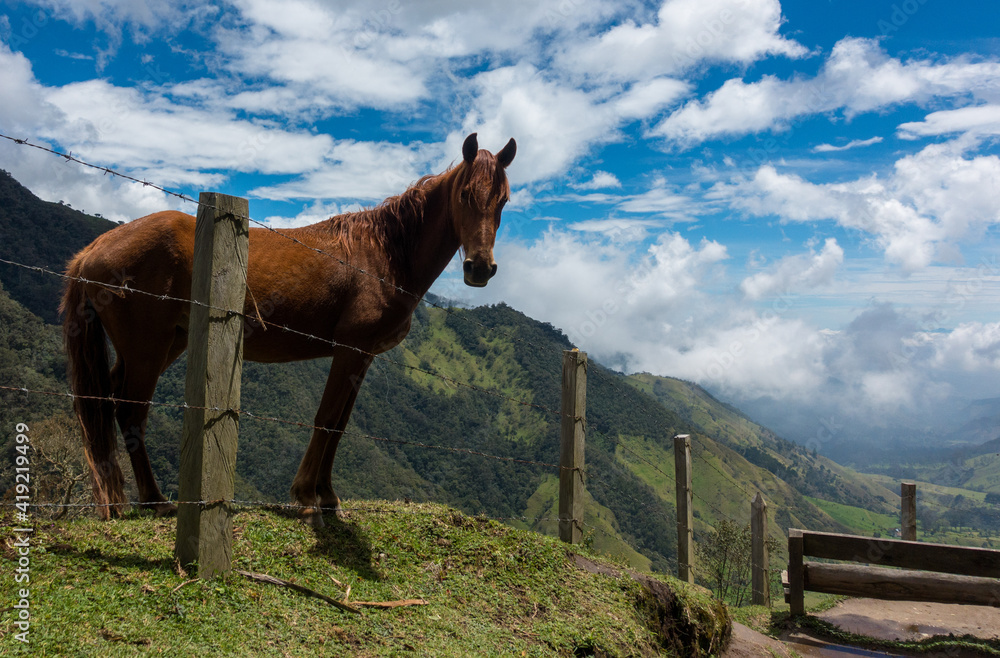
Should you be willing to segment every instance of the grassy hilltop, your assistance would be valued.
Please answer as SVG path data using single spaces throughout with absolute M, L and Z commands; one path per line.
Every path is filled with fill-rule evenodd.
M 439 505 L 348 501 L 349 519 L 316 532 L 283 511 L 242 511 L 235 516 L 234 568 L 287 580 L 362 610 L 356 615 L 291 589 L 253 581 L 235 573 L 209 581 L 194 580 L 178 569 L 172 556 L 176 522 L 138 516 L 107 523 L 86 519 L 51 524 L 37 519 L 31 557 L 29 646 L 9 637 L 17 631 L 6 614 L 0 628 L 0 640 L 7 654 L 106 656 L 144 654 L 241 656 L 548 655 L 709 655 L 720 651 L 732 628 L 725 607 L 697 589 L 670 578 L 631 577 L 622 567 L 569 548 L 557 540 L 457 512 Z M 17 593 L 11 577 L 0 581 L 1 600 L 15 602 Z M 393 608 L 369 608 L 361 603 L 402 601 L 412 604 Z M 4 561 L 16 559 L 5 546 Z

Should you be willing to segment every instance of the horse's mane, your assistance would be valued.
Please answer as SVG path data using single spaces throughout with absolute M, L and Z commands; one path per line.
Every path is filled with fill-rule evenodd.
M 381 250 L 393 265 L 405 267 L 412 250 L 412 240 L 423 221 L 428 192 L 432 182 L 436 182 L 443 174 L 423 176 L 401 194 L 390 197 L 373 207 L 334 216 L 313 226 L 317 230 L 327 233 L 344 247 L 348 256 L 356 248 L 372 247 Z
M 414 247 L 413 241 L 423 222 L 430 192 L 433 187 L 455 171 L 454 165 L 442 173 L 422 177 L 401 194 L 387 198 L 376 206 L 358 211 L 341 214 L 309 227 L 329 235 L 343 246 L 349 256 L 353 249 L 369 247 L 383 251 L 392 266 L 406 268 Z M 494 196 L 509 192 L 507 180 L 502 169 L 497 173 L 495 159 L 490 153 L 490 157 L 480 157 L 475 160 L 468 175 L 474 189 L 484 197 L 475 201 L 481 204 L 487 203 L 486 195 Z

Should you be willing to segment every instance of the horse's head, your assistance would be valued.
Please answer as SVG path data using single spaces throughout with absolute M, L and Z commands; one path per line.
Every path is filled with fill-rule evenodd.
M 516 150 L 516 142 L 512 137 L 505 147 L 495 155 L 485 150 L 479 150 L 476 132 L 466 138 L 463 147 L 463 158 L 462 171 L 458 172 L 457 183 L 452 192 L 452 206 L 456 230 L 465 258 L 463 265 L 465 284 L 482 288 L 497 271 L 497 265 L 493 258 L 493 250 L 496 234 L 500 224 L 502 208 L 510 197 L 510 189 L 504 169 L 513 161 Z

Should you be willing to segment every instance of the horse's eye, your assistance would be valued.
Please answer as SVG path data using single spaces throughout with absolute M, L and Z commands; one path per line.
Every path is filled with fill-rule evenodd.
M 460 202 L 466 205 L 469 205 L 470 199 L 470 192 L 467 188 L 463 188 L 460 192 Z

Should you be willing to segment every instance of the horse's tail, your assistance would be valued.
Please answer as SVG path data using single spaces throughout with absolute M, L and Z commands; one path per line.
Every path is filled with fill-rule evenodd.
M 77 278 L 69 278 L 59 311 L 63 314 L 63 335 L 68 361 L 68 372 L 74 399 L 75 410 L 81 424 L 84 452 L 92 474 L 94 500 L 100 517 L 105 519 L 122 514 L 127 503 L 124 492 L 124 478 L 117 460 L 117 445 L 114 403 L 109 399 L 113 393 L 106 332 L 93 304 L 86 294 L 84 283 Z M 70 262 L 67 274 L 71 277 L 81 277 L 81 253 Z

